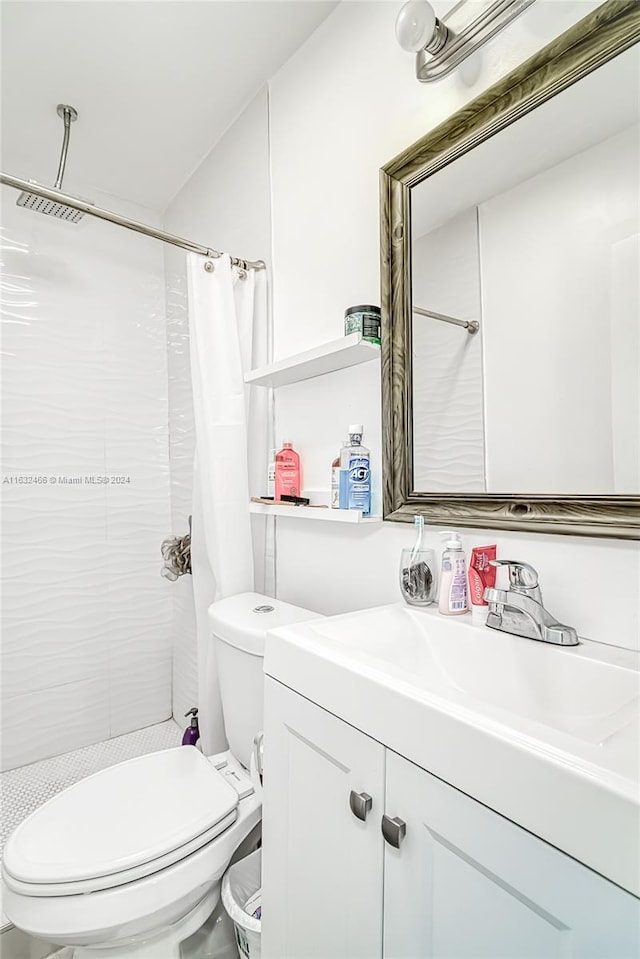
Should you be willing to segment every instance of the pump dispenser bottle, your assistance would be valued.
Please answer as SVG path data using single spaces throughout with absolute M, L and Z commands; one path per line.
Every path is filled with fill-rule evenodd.
M 449 531 L 442 534 L 445 539 L 444 548 L 442 555 L 440 589 L 439 594 L 439 612 L 444 615 L 458 615 L 466 612 L 468 608 L 467 595 L 467 579 L 466 560 L 461 541 L 457 533 Z
M 191 745 L 195 746 L 200 736 L 198 720 L 197 716 L 198 710 L 195 706 L 185 713 L 185 717 L 191 716 L 190 725 L 185 730 L 182 740 L 182 745 Z

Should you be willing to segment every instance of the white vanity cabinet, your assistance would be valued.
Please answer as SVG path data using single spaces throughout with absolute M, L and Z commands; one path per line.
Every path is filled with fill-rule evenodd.
M 573 959 L 636 959 L 640 952 L 640 904 L 634 896 L 274 680 L 267 677 L 265 711 L 265 787 L 263 829 L 263 959 L 489 959 Z M 406 832 L 396 848 L 381 836 L 382 815 L 388 816 L 389 837 Z
M 383 808 L 385 749 L 379 743 L 268 677 L 265 684 L 265 752 L 264 756 L 262 954 L 265 959 L 338 959 L 368 959 L 381 955 L 384 843 L 379 826 Z M 371 809 L 359 820 L 350 810 L 351 792 L 356 797 L 371 796 Z
M 640 904 L 636 898 L 555 848 L 393 752 L 386 751 L 385 812 L 391 817 L 401 817 L 406 823 L 406 834 L 398 850 L 386 845 L 384 869 L 384 956 L 390 959 L 517 959 L 546 959 L 552 957 L 591 959 L 631 959 L 640 955 Z

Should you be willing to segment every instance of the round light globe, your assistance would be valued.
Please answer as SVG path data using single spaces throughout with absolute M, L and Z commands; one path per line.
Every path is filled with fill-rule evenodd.
M 409 0 L 401 8 L 396 19 L 395 30 L 399 45 L 406 51 L 416 53 L 424 49 L 433 37 L 436 25 L 436 18 L 434 10 L 426 0 Z

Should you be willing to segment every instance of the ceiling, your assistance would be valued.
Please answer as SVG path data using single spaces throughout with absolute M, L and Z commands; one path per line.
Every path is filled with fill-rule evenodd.
M 1 44 L 1 159 L 3 172 L 53 185 L 62 137 L 62 122 L 56 112 L 57 103 L 67 103 L 78 109 L 79 119 L 73 126 L 64 189 L 90 196 L 92 190 L 126 199 L 162 212 L 208 152 L 261 87 L 331 12 L 338 3 L 313 0 L 82 0 L 5 0 L 0 4 Z

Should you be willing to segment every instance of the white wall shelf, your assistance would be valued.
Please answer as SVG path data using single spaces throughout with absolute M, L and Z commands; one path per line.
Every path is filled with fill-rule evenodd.
M 320 507 L 292 506 L 284 506 L 250 502 L 250 514 L 271 515 L 283 517 L 352 524 L 366 524 L 382 522 L 382 516 L 363 516 L 362 511 L 353 509 L 333 509 Z
M 251 371 L 245 374 L 245 382 L 255 386 L 272 387 L 280 387 L 380 358 L 380 347 L 363 339 L 361 333 L 353 333 L 304 352 L 278 361 L 272 364 Z

